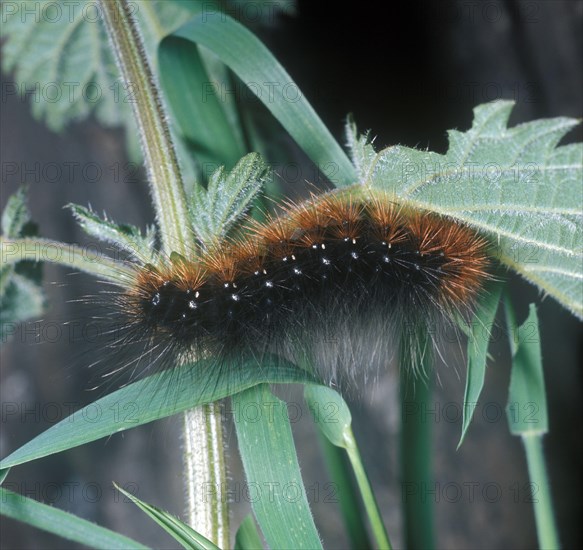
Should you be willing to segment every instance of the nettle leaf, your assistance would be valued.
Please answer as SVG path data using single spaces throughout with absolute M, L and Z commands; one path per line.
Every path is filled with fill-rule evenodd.
M 250 153 L 242 158 L 228 174 L 223 167 L 216 170 L 209 179 L 207 190 L 200 186 L 195 188 L 192 198 L 192 205 L 191 214 L 193 227 L 197 236 L 201 242 L 209 244 L 225 237 L 233 225 L 250 207 L 253 200 L 261 190 L 267 174 L 267 166 L 258 153 Z
M 370 176 L 369 172 L 374 166 L 374 161 L 376 153 L 370 139 L 369 130 L 362 135 L 358 135 L 356 124 L 350 116 L 346 124 L 345 131 L 347 138 L 347 145 L 350 151 L 351 160 L 356 169 L 358 180 L 362 182 L 368 181 Z
M 125 224 L 117 224 L 110 220 L 105 216 L 101 218 L 92 210 L 76 204 L 69 204 L 68 206 L 84 231 L 89 235 L 102 241 L 110 243 L 131 254 L 135 257 L 145 262 L 151 261 L 155 253 L 155 248 L 156 230 L 154 226 L 148 226 L 144 236 L 140 229 L 134 226 Z
M 496 101 L 475 108 L 472 128 L 466 132 L 449 131 L 449 151 L 444 155 L 397 146 L 382 150 L 360 170 L 362 184 L 371 188 L 385 191 L 402 201 L 455 218 L 474 227 L 490 238 L 497 247 L 496 254 L 499 260 L 552 296 L 579 317 L 583 317 L 583 145 L 579 143 L 557 147 L 558 141 L 580 121 L 564 117 L 534 121 L 508 128 L 507 122 L 514 105 L 513 101 Z M 349 126 L 349 141 L 359 144 L 353 128 Z
M 20 236 L 25 229 L 26 224 L 30 222 L 30 214 L 26 202 L 27 192 L 25 187 L 21 187 L 18 191 L 9 198 L 1 217 L 1 224 L 2 234 L 12 238 Z
M 139 158 L 139 146 L 131 106 L 135 96 L 130 86 L 127 90 L 121 80 L 106 33 L 98 2 L 87 0 L 72 2 L 68 0 L 20 0 L 16 2 L 2 2 L 0 6 L 2 21 L 2 37 L 7 39 L 3 45 L 3 69 L 7 72 L 13 71 L 15 81 L 5 83 L 4 94 L 27 96 L 34 116 L 55 131 L 61 131 L 69 122 L 84 119 L 94 112 L 99 122 L 107 126 L 125 125 L 130 148 L 135 158 Z M 213 13 L 225 10 L 233 12 L 234 17 L 258 16 L 263 23 L 272 23 L 276 12 L 293 13 L 292 0 L 267 1 L 259 3 L 254 0 L 243 0 L 232 4 L 219 0 L 149 0 L 132 3 L 143 37 L 146 50 L 152 63 L 156 63 L 156 49 L 162 38 L 182 25 L 196 13 Z
M 7 84 L 6 92 L 29 97 L 33 115 L 55 131 L 63 129 L 68 122 L 84 118 L 94 112 L 101 124 L 112 126 L 123 124 L 134 128 L 131 106 L 133 92 L 122 85 L 99 10 L 99 3 L 90 1 L 72 2 L 65 0 L 25 0 L 2 3 L 3 36 L 8 39 L 3 45 L 3 63 L 5 71 L 13 71 L 16 82 Z M 162 37 L 178 27 L 190 18 L 194 10 L 194 3 L 151 0 L 147 2 L 133 2 L 144 38 L 145 46 L 150 58 L 154 59 L 155 48 Z M 135 131 L 127 135 L 137 135 Z
M 42 267 L 40 263 L 32 261 L 22 261 L 15 264 L 7 262 L 0 266 L 0 341 L 3 343 L 13 335 L 19 322 L 42 315 L 45 309 L 46 301 L 42 286 Z M 2 214 L 1 224 L 3 236 L 10 238 L 34 237 L 37 233 L 37 225 L 31 221 L 30 214 L 26 202 L 27 197 L 26 188 L 22 187 L 9 198 Z

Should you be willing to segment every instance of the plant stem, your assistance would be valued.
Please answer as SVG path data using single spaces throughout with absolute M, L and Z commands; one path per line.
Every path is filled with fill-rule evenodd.
M 162 251 L 168 258 L 173 250 L 184 256 L 192 254 L 194 250 L 193 234 L 186 205 L 186 200 L 180 170 L 157 85 L 147 58 L 140 33 L 127 0 L 99 0 L 108 32 L 124 83 L 134 98 L 132 105 L 137 123 L 162 243 Z M 224 548 L 229 547 L 228 509 L 222 491 L 226 489 L 226 473 L 220 412 L 218 406 L 211 404 L 193 410 L 185 414 L 185 460 L 190 522 L 192 526 L 216 544 Z M 195 499 L 196 493 L 209 485 L 212 489 L 208 499 Z
M 190 524 L 200 533 L 223 549 L 230 548 L 229 519 L 226 480 L 226 466 L 223 450 L 223 433 L 219 403 L 212 403 L 185 412 L 183 417 L 184 421 L 184 461 L 187 478 L 186 488 L 187 494 L 187 511 Z
M 99 277 L 104 278 L 119 285 L 130 284 L 134 276 L 133 271 L 124 264 L 98 252 L 93 248 L 83 247 L 42 238 L 34 238 L 12 239 L 1 236 L 0 241 L 1 260 L 0 265 L 4 266 L 22 261 L 47 262 L 71 267 Z
M 422 380 L 419 370 L 425 373 L 432 355 L 429 351 L 428 336 L 418 335 L 422 340 L 403 338 L 401 344 L 401 365 L 400 369 L 401 385 L 401 475 L 403 508 L 405 527 L 405 544 L 407 548 L 428 550 L 435 547 L 433 512 L 433 500 L 427 492 L 433 487 L 432 472 L 432 427 L 425 414 L 431 394 L 430 380 Z M 414 371 L 411 363 L 411 355 L 418 355 L 422 364 L 416 366 Z
M 535 515 L 539 547 L 545 549 L 556 549 L 560 548 L 560 544 L 551 500 L 550 489 L 544 458 L 542 444 L 542 437 L 540 434 L 532 433 L 522 435 L 522 440 L 524 444 L 526 453 L 530 481 L 536 489 L 536 495 L 533 495 L 533 503 Z
M 339 489 L 340 499 L 339 503 L 344 525 L 348 534 L 352 548 L 373 548 L 365 524 L 365 515 L 360 512 L 360 507 L 355 505 L 361 498 L 354 483 L 349 462 L 345 453 L 345 449 L 332 444 L 328 438 L 318 429 L 320 444 L 328 472 L 333 482 Z
M 106 25 L 126 89 L 134 99 L 131 103 L 138 126 L 142 148 L 162 242 L 162 250 L 168 257 L 173 250 L 184 256 L 194 249 L 180 170 L 155 79 L 150 67 L 139 31 L 133 16 L 130 4 L 127 0 L 100 0 L 102 11 L 105 17 Z
M 355 476 L 360 489 L 367 514 L 369 518 L 373 534 L 378 548 L 391 550 L 391 544 L 383 523 L 377 503 L 361 459 L 360 453 L 357 446 L 351 429 L 349 429 L 349 434 L 345 435 L 346 450 L 354 471 Z

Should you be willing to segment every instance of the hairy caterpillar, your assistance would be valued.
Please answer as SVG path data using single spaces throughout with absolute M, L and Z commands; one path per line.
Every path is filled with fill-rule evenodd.
M 118 298 L 128 320 L 122 343 L 146 340 L 157 362 L 179 354 L 195 358 L 213 356 L 220 363 L 253 355 L 259 364 L 265 351 L 302 363 L 316 364 L 319 376 L 331 383 L 345 377 L 353 378 L 360 371 L 388 361 L 405 332 L 413 327 L 430 328 L 433 323 L 450 322 L 471 312 L 486 280 L 491 276 L 487 241 L 468 227 L 442 216 L 398 204 L 385 195 L 364 197 L 344 192 L 314 196 L 302 203 L 288 202 L 281 216 L 268 216 L 266 222 L 249 222 L 248 232 L 210 247 L 195 259 L 180 259 L 137 267 L 131 287 Z

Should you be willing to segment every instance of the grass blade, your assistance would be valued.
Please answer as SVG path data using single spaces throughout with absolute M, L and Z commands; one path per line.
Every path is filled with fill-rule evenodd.
M 467 356 L 467 366 L 466 383 L 464 395 L 462 431 L 457 448 L 459 449 L 464 439 L 471 422 L 476 406 L 484 384 L 491 330 L 494 322 L 500 299 L 503 285 L 499 282 L 494 282 L 486 291 L 485 298 L 480 305 L 476 317 L 477 321 L 473 323 L 468 339 Z
M 114 483 L 115 487 L 174 538 L 178 542 L 187 550 L 219 550 L 217 546 L 196 531 L 191 527 L 169 513 L 165 512 L 154 506 L 144 502 Z
M 109 550 L 113 548 L 121 550 L 128 549 L 143 549 L 147 547 L 122 535 L 109 530 L 69 513 L 15 493 L 4 488 L 0 488 L 0 499 L 2 515 L 54 534 L 69 540 L 77 542 L 85 545 L 90 544 L 91 548 Z
M 255 361 L 229 365 L 230 376 L 225 376 L 223 369 L 217 368 L 215 361 L 199 361 L 199 362 L 177 369 L 170 369 L 127 386 L 92 403 L 48 429 L 0 462 L 0 469 L 7 468 L 72 448 L 203 404 L 210 403 L 264 382 L 290 383 L 310 380 L 309 375 L 295 366 L 280 362 L 265 362 L 258 369 Z
M 253 510 L 269 548 L 280 549 L 316 549 L 322 547 L 310 510 L 304 485 L 301 476 L 287 411 L 286 404 L 274 396 L 266 385 L 260 385 L 238 394 L 232 397 L 234 411 L 239 411 L 239 418 L 235 417 L 235 422 L 240 453 L 244 468 L 248 485 L 262 491 L 252 502 Z
M 236 535 L 235 544 L 235 550 L 263 550 L 263 546 L 252 515 L 246 516 L 239 528 Z
M 350 463 L 344 449 L 335 445 L 319 430 L 319 439 L 326 467 L 333 482 L 338 489 L 339 505 L 344 526 L 347 532 L 352 548 L 364 549 L 373 548 L 365 523 L 365 516 L 362 512 L 362 506 L 357 506 L 356 503 L 361 504 L 362 500 L 357 488 Z
M 356 182 L 356 172 L 348 157 L 330 133 L 289 75 L 263 44 L 247 29 L 227 15 L 214 13 L 197 15 L 189 22 L 161 42 L 160 50 L 174 47 L 176 39 L 182 39 L 202 45 L 210 50 L 240 78 L 265 105 L 311 159 L 332 182 L 339 186 L 349 185 Z
M 158 48 L 161 83 L 175 121 L 183 138 L 201 166 L 208 164 L 224 165 L 229 171 L 246 152 L 244 145 L 239 139 L 227 117 L 224 108 L 225 102 L 219 100 L 212 81 L 207 72 L 196 44 L 190 41 L 171 36 Z

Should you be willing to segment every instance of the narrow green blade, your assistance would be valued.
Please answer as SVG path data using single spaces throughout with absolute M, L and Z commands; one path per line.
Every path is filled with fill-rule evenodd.
M 470 424 L 484 384 L 491 331 L 495 318 L 503 286 L 501 282 L 495 282 L 486 289 L 485 298 L 480 305 L 475 320 L 472 325 L 468 339 L 467 356 L 468 354 L 466 381 L 464 396 L 462 431 L 458 445 L 458 449 L 462 444 Z
M 535 306 L 531 303 L 528 318 L 520 327 L 516 327 L 511 314 L 507 316 L 509 333 L 510 337 L 514 339 L 515 350 L 513 354 L 513 361 L 509 391 L 508 403 L 506 409 L 510 430 L 514 435 L 524 435 L 530 433 L 545 434 L 548 430 L 548 419 L 545 386 L 542 365 L 538 320 Z
M 243 143 L 239 140 L 224 111 L 225 102 L 219 100 L 220 96 L 216 89 L 216 85 L 207 73 L 197 46 L 194 42 L 171 36 L 162 42 L 164 43 L 158 50 L 161 82 L 175 122 L 183 138 L 205 172 L 210 172 L 204 164 L 210 164 L 214 166 L 224 165 L 230 170 L 246 152 Z
M 263 550 L 263 546 L 252 515 L 250 513 L 242 522 L 237 532 L 235 542 L 235 550 Z
M 355 169 L 347 156 L 325 126 L 290 76 L 262 43 L 247 29 L 227 15 L 214 13 L 197 15 L 160 43 L 161 58 L 166 58 L 166 53 L 161 53 L 165 49 L 174 49 L 177 39 L 183 39 L 206 47 L 234 72 L 264 104 L 318 167 L 335 184 L 339 186 L 354 184 L 357 180 Z
M 166 531 L 179 543 L 187 550 L 219 550 L 217 546 L 210 541 L 191 527 L 172 515 L 162 510 L 139 499 L 130 493 L 124 490 L 116 484 L 114 484 L 116 488 Z
M 252 496 L 252 505 L 254 513 L 269 547 L 280 549 L 317 549 L 322 547 L 310 510 L 304 485 L 302 480 L 288 416 L 286 404 L 274 396 L 266 385 L 260 385 L 238 394 L 232 397 L 239 449 L 249 487 L 257 490 L 258 494 Z
M 52 533 L 69 540 L 92 546 L 90 548 L 109 550 L 113 548 L 121 550 L 126 549 L 144 549 L 148 547 L 126 537 L 52 506 L 46 505 L 0 487 L 1 514 L 12 519 L 23 522 L 39 529 Z
M 72 448 L 203 404 L 213 402 L 263 382 L 287 383 L 309 381 L 310 377 L 302 370 L 288 363 L 266 360 L 260 366 L 253 360 L 230 365 L 228 370 L 218 368 L 215 361 L 202 361 L 183 367 L 167 370 L 129 385 L 87 406 L 48 429 L 0 462 L 0 470 Z

